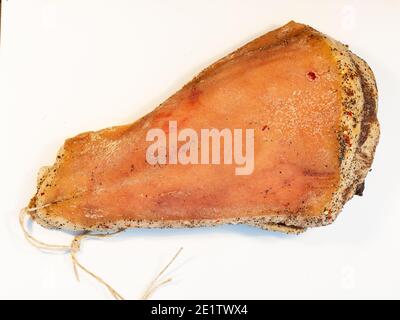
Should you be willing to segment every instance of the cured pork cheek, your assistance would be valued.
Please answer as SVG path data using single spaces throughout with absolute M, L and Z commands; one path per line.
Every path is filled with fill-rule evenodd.
M 164 227 L 203 226 L 224 223 L 245 223 L 269 229 L 296 233 L 308 227 L 331 223 L 347 200 L 355 193 L 358 185 L 362 184 L 372 161 L 379 134 L 379 127 L 376 117 L 376 88 L 372 72 L 367 65 L 344 46 L 307 26 L 292 22 L 251 42 L 212 65 L 148 115 L 132 124 L 82 134 L 66 141 L 54 165 L 43 170 L 39 180 L 37 193 L 29 206 L 38 208 L 31 216 L 41 224 L 50 227 L 79 230 L 105 230 L 135 227 Z M 248 176 L 235 175 L 235 165 L 151 165 L 145 160 L 147 146 L 146 135 L 150 128 L 167 129 L 171 119 L 183 127 L 199 131 L 204 128 L 254 129 L 254 171 Z

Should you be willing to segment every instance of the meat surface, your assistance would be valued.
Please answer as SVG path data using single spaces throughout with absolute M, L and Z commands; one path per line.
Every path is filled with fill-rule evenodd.
M 38 208 L 30 214 L 36 221 L 47 227 L 77 230 L 111 230 L 138 227 L 169 227 L 206 226 L 227 223 L 244 223 L 271 230 L 298 233 L 309 227 L 325 225 L 333 221 L 344 205 L 361 187 L 372 162 L 379 135 L 379 125 L 377 119 L 377 90 L 372 72 L 365 62 L 349 51 L 347 47 L 306 25 L 291 22 L 258 38 L 213 64 L 149 114 L 132 124 L 82 134 L 67 140 L 61 149 L 53 166 L 43 168 L 39 176 L 37 193 L 30 202 L 30 208 Z M 145 140 L 149 129 L 162 128 L 170 138 L 170 121 L 176 121 L 179 128 L 191 128 L 198 132 L 202 129 L 254 129 L 254 169 L 248 175 L 236 175 L 237 164 L 168 164 L 150 164 L 146 159 L 146 152 L 151 142 Z

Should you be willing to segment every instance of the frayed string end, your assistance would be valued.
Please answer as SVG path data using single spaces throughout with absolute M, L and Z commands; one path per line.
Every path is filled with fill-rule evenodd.
M 160 278 L 166 271 L 176 259 L 183 249 L 182 247 L 181 247 L 168 263 L 159 273 L 153 280 L 147 288 L 142 297 L 143 300 L 147 300 L 157 289 L 169 282 L 172 281 L 172 278 L 165 279 L 158 283 L 157 282 Z

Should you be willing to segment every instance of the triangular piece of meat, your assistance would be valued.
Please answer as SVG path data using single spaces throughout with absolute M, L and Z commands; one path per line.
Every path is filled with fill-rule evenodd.
M 79 230 L 111 230 L 135 227 L 180 227 L 206 226 L 227 223 L 243 223 L 286 232 L 299 232 L 308 227 L 329 224 L 334 220 L 346 201 L 361 190 L 366 175 L 371 165 L 379 134 L 379 125 L 376 118 L 377 92 L 373 73 L 365 62 L 349 51 L 347 47 L 306 25 L 292 22 L 258 38 L 213 64 L 149 114 L 132 124 L 82 134 L 67 140 L 58 155 L 55 164 L 42 170 L 39 179 L 37 192 L 30 204 L 30 208 L 39 208 L 31 214 L 37 222 L 48 227 Z M 225 129 L 234 137 L 234 129 L 242 129 L 242 157 L 250 145 L 244 140 L 246 129 L 254 133 L 254 166 L 241 164 L 232 156 L 232 164 L 214 164 L 201 161 L 201 144 L 198 142 L 198 164 L 174 163 L 174 153 L 167 149 L 164 163 L 150 163 L 146 157 L 152 142 L 146 140 L 149 130 L 158 128 L 165 132 L 167 141 L 173 141 L 174 123 L 179 131 L 186 128 L 193 129 L 200 141 L 202 129 Z M 160 157 L 164 154 L 159 150 L 153 154 Z M 219 148 L 224 150 L 223 138 Z

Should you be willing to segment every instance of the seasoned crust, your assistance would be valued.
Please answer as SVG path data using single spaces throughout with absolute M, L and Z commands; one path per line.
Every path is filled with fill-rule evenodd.
M 50 208 L 40 196 L 46 192 L 46 187 L 51 185 L 63 155 L 63 148 L 59 153 L 55 165 L 41 170 L 37 193 L 30 203 L 31 208 L 40 208 L 31 215 L 37 222 L 48 228 L 59 228 L 73 230 L 88 230 L 107 231 L 120 229 L 144 227 L 151 228 L 189 227 L 212 226 L 222 224 L 246 224 L 259 227 L 264 229 L 289 233 L 299 233 L 310 227 L 325 225 L 332 223 L 336 218 L 343 206 L 355 193 L 359 191 L 370 168 L 379 138 L 379 125 L 377 119 L 377 92 L 375 80 L 372 71 L 364 61 L 349 51 L 347 47 L 311 28 L 291 22 L 279 29 L 280 35 L 267 43 L 262 43 L 262 47 L 281 45 L 288 41 L 288 37 L 297 37 L 305 33 L 310 36 L 324 41 L 331 52 L 342 80 L 342 109 L 341 126 L 338 136 L 341 148 L 340 157 L 340 183 L 330 202 L 321 214 L 315 217 L 274 215 L 212 220 L 180 220 L 170 221 L 130 220 L 112 221 L 90 226 L 80 226 L 49 214 Z M 246 52 L 258 49 L 262 40 L 262 36 L 217 62 L 202 72 L 192 81 L 197 81 L 202 77 L 214 71 L 216 67 Z M 285 33 L 285 28 L 292 31 Z M 278 30 L 272 32 L 278 35 Z
M 296 221 L 293 225 L 307 227 L 313 227 L 327 225 L 333 222 L 340 212 L 345 203 L 352 198 L 354 194 L 362 192 L 364 188 L 364 180 L 371 166 L 379 139 L 380 132 L 377 117 L 377 91 L 376 82 L 372 71 L 365 61 L 360 58 L 353 53 L 344 45 L 328 37 L 324 36 L 330 47 L 336 61 L 342 80 L 342 106 L 341 129 L 338 135 L 341 148 L 340 161 L 340 181 L 339 186 L 332 198 L 331 202 L 325 209 L 321 216 L 303 221 Z

